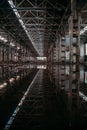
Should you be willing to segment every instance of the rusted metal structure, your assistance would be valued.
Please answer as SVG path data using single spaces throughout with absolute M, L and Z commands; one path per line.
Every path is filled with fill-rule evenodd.
M 66 48 L 69 47 L 70 53 L 70 62 L 73 62 L 73 57 L 75 62 L 80 60 L 79 59 L 79 55 L 80 51 L 79 52 L 80 43 L 80 39 L 82 39 L 86 34 L 86 10 L 87 4 L 86 0 L 82 1 L 83 0 L 64 0 L 66 1 L 60 0 L 62 1 L 56 0 L 55 1 L 49 0 L 21 0 L 4 0 L 0 2 L 0 29 L 1 27 L 0 34 L 1 48 L 2 48 L 0 52 L 2 53 L 6 51 L 8 55 L 6 59 L 10 61 L 14 58 L 11 58 L 12 56 L 19 59 L 25 59 L 29 60 L 28 58 L 29 56 L 34 57 L 47 57 L 49 61 L 53 59 L 52 57 L 54 56 L 54 52 L 52 48 L 53 48 L 57 47 L 54 45 L 58 44 L 58 49 L 57 49 L 59 56 L 58 62 L 61 62 L 61 56 L 62 40 L 65 39 L 65 44 Z M 76 53 L 72 52 L 73 46 L 73 41 L 74 37 L 76 41 Z M 67 40 L 66 36 L 68 36 L 70 43 L 67 47 L 66 43 L 67 45 Z M 53 54 L 48 53 L 52 51 Z M 5 49 L 3 51 L 3 45 Z M 2 62 L 5 58 L 1 58 L 3 59 Z M 11 54 L 8 53 L 10 52 Z

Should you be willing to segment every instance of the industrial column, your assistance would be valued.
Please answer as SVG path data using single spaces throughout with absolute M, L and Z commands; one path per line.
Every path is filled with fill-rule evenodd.
M 78 109 L 79 100 L 78 96 L 79 98 L 78 94 L 79 96 L 79 67 L 80 51 L 79 53 L 80 47 L 79 49 L 80 45 L 80 17 L 76 9 L 76 0 L 71 0 L 71 16 L 69 18 L 69 32 L 70 44 L 69 48 L 70 54 L 70 68 L 69 83 L 69 90 L 68 97 L 69 99 L 68 101 L 69 105 L 68 103 L 69 108 L 68 106 L 70 113 L 69 117 L 70 119 L 70 126 L 72 126 L 74 122 L 73 123 L 72 116 L 72 110 L 74 109 Z M 77 113 L 74 113 L 75 115 L 76 118 Z M 74 99 L 76 100 L 73 100 Z
M 76 0 L 71 0 L 71 16 L 69 18 L 69 22 L 68 20 L 69 24 L 69 31 L 70 45 L 70 49 L 69 47 L 70 53 L 70 63 L 79 63 L 80 53 L 79 51 L 80 47 L 79 49 L 80 45 L 80 16 L 76 9 Z

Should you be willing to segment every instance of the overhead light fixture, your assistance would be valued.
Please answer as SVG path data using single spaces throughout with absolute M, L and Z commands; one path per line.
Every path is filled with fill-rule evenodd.
M 20 50 L 20 47 L 17 47 L 17 50 Z
M 15 78 L 10 78 L 9 81 L 11 83 L 13 83 L 15 80 Z
M 1 89 L 7 86 L 7 83 L 5 82 L 2 84 L 0 84 L 0 89 Z
M 6 43 L 7 41 L 7 39 L 2 36 L 0 36 L 0 40 Z
M 10 44 L 13 48 L 15 45 L 15 44 L 11 42 L 10 43 Z

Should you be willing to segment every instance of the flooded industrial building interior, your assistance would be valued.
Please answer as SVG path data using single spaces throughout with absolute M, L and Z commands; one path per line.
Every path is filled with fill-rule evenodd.
M 75 128 L 80 129 L 87 128 L 87 0 L 0 0 L 0 130 L 38 130 L 70 130 Z

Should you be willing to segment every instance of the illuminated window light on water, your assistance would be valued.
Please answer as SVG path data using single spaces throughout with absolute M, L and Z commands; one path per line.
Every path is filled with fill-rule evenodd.
M 40 71 L 38 71 L 33 80 L 24 94 L 22 98 L 16 108 L 11 116 L 8 121 L 6 125 L 5 126 L 4 130 L 9 130 L 10 127 L 15 117 L 20 109 L 20 105 L 21 107 L 28 93 L 34 82 L 38 76 L 38 75 Z
M 15 78 L 10 78 L 9 81 L 11 83 L 15 81 Z
M 7 86 L 7 83 L 5 82 L 2 84 L 5 86 Z
M 5 81 L 4 83 L 0 85 L 0 89 L 1 89 L 7 86 L 7 83 Z
M 20 78 L 19 74 L 18 76 L 17 74 L 16 80 L 19 80 Z
M 17 47 L 17 50 L 21 49 L 19 48 L 21 47 Z

